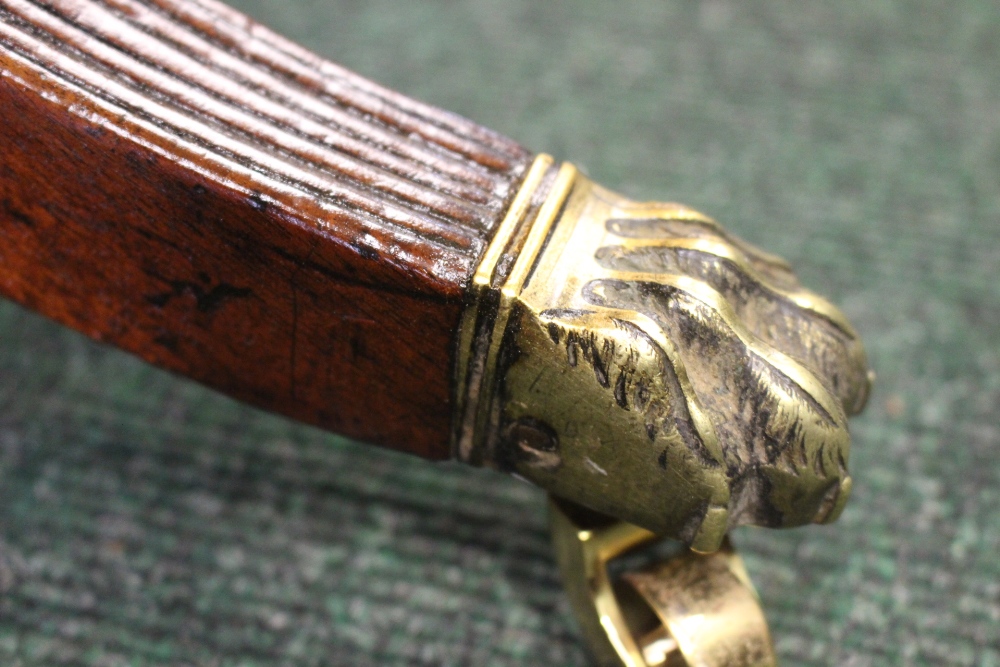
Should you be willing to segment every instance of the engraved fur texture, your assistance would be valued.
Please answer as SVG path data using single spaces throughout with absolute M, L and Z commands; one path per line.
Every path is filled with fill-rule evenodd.
M 486 458 L 543 486 L 551 492 L 662 534 L 672 535 L 705 552 L 717 548 L 727 530 L 741 524 L 783 527 L 835 520 L 850 493 L 848 416 L 862 410 L 871 384 L 864 349 L 854 330 L 835 306 L 802 287 L 786 263 L 734 237 L 709 218 L 678 204 L 633 204 L 581 178 L 527 284 L 510 302 L 497 352 L 496 427 Z
M 710 417 L 714 432 L 701 437 L 715 437 L 723 451 L 725 469 L 735 491 L 729 523 L 777 524 L 783 520 L 768 513 L 768 504 L 750 496 L 771 478 L 760 476 L 768 467 L 797 475 L 808 467 L 821 478 L 846 478 L 848 440 L 845 415 L 858 412 L 863 407 L 869 387 L 864 350 L 855 332 L 832 306 L 802 288 L 788 266 L 725 233 L 721 228 L 704 220 L 617 220 L 608 221 L 608 230 L 622 237 L 621 245 L 601 247 L 596 258 L 609 272 L 609 278 L 590 282 L 585 289 L 588 300 L 596 305 L 630 309 L 649 316 L 676 344 L 675 364 L 683 364 L 695 393 L 687 401 L 696 401 Z

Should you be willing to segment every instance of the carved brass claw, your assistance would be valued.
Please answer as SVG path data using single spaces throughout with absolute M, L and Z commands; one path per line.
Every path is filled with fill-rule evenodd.
M 837 519 L 850 493 L 848 417 L 864 408 L 872 378 L 860 339 L 838 309 L 800 285 L 787 263 L 734 237 L 707 216 L 675 203 L 634 203 L 591 182 L 568 163 L 558 166 L 544 154 L 535 160 L 474 277 L 474 300 L 465 313 L 458 367 L 461 388 L 453 441 L 457 459 L 514 473 L 550 491 L 556 554 L 578 618 L 601 664 L 633 667 L 678 665 L 764 667 L 776 664 L 766 622 L 745 570 L 725 538 L 729 529 L 746 523 L 781 528 Z M 661 564 L 624 574 L 616 585 L 607 572 L 607 562 L 658 537 L 676 538 L 692 550 Z
M 711 219 L 679 204 L 634 203 L 591 182 L 568 163 L 556 168 L 548 155 L 537 158 L 474 279 L 479 296 L 467 314 L 459 373 L 465 384 L 455 438 L 457 458 L 514 472 L 557 496 L 683 542 L 700 552 L 716 551 L 730 528 L 744 524 L 784 527 L 833 521 L 849 496 L 847 416 L 863 408 L 871 384 L 864 351 L 855 331 L 833 304 L 802 288 L 786 263 L 730 235 Z

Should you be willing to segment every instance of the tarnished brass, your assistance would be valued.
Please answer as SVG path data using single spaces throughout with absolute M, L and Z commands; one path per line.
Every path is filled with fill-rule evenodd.
M 532 166 L 474 277 L 475 300 L 466 313 L 459 364 L 459 413 L 454 440 L 458 459 L 515 473 L 559 496 L 709 552 L 718 549 L 728 528 L 747 523 L 779 527 L 831 521 L 839 515 L 849 494 L 847 416 L 863 408 L 870 386 L 864 350 L 853 328 L 833 305 L 801 287 L 786 263 L 732 236 L 706 216 L 678 204 L 632 202 L 591 182 L 571 166 L 541 155 Z
M 715 554 L 703 555 L 687 550 L 665 561 L 623 573 L 614 583 L 607 569 L 611 561 L 658 539 L 649 531 L 552 500 L 550 508 L 555 550 L 571 604 L 597 661 L 607 667 L 772 667 L 777 664 L 765 617 L 742 562 L 727 542 Z

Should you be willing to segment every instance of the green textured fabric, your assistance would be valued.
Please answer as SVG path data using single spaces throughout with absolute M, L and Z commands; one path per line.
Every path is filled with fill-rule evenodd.
M 742 528 L 734 535 L 761 593 L 784 665 L 1000 665 L 1000 143 L 1000 12 L 996 3 L 881 0 L 842 2 L 540 2 L 536 0 L 478 0 L 462 2 L 239 1 L 236 6 L 335 61 L 418 98 L 448 108 L 584 167 L 597 181 L 634 196 L 680 200 L 715 216 L 744 237 L 791 260 L 807 283 L 840 303 L 862 333 L 880 379 L 868 412 L 853 424 L 854 497 L 838 524 L 781 532 Z M 0 313 L 0 665 L 588 665 L 588 658 L 560 586 L 549 548 L 543 494 L 515 480 L 454 465 L 436 465 L 352 443 L 252 410 L 103 347 L 6 303 Z

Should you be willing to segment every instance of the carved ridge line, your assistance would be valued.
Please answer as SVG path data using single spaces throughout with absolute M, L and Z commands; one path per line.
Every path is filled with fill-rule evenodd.
M 629 202 L 624 206 L 619 202 L 617 209 L 628 211 L 628 218 L 642 219 L 643 218 L 670 219 L 674 220 L 702 222 L 715 227 L 722 228 L 716 221 L 703 213 L 686 205 L 676 202 L 667 202 L 647 201 L 645 202 Z M 619 217 L 613 216 L 608 219 L 610 223 Z
M 386 150 L 371 140 L 373 135 L 386 135 L 382 128 L 355 118 L 350 124 L 348 114 L 307 95 L 273 76 L 205 43 L 198 45 L 201 35 L 186 30 L 178 36 L 179 27 L 163 21 L 159 31 L 150 31 L 123 13 L 143 11 L 128 0 L 106 0 L 105 5 L 83 4 L 78 0 L 55 0 L 46 10 L 57 18 L 115 49 L 119 54 L 158 71 L 153 75 L 143 74 L 139 80 L 153 80 L 153 76 L 167 74 L 173 81 L 173 87 L 181 84 L 242 111 L 247 100 L 251 101 L 255 120 L 269 122 L 285 133 L 306 137 L 316 150 L 341 152 L 364 163 L 385 169 L 399 178 L 419 183 L 406 173 L 407 160 Z M 445 189 L 461 185 L 473 195 L 486 196 L 484 188 L 441 177 Z M 429 164 L 442 157 L 424 151 L 411 157 L 421 159 L 421 164 Z M 382 141 L 403 139 L 397 135 L 381 136 Z M 339 125 L 344 133 L 331 132 L 330 124 Z M 174 43 L 177 37 L 185 40 L 184 49 Z M 163 35 L 163 28 L 173 28 L 174 35 Z M 155 64 L 149 51 L 152 47 L 157 49 Z M 191 54 L 192 48 L 201 52 L 202 58 Z M 229 64 L 229 69 L 218 67 L 220 61 Z M 234 61 L 243 66 L 238 70 L 233 70 Z M 303 105 L 312 107 L 312 112 L 301 109 Z M 368 140 L 355 138 L 362 132 Z M 367 151 L 364 158 L 355 155 Z
M 670 286 L 690 296 L 715 311 L 746 348 L 751 353 L 768 363 L 800 387 L 815 405 L 817 412 L 835 426 L 845 428 L 844 420 L 839 417 L 844 413 L 839 403 L 811 371 L 788 356 L 762 341 L 746 328 L 723 296 L 716 290 L 704 282 L 685 276 L 666 274 L 614 271 L 609 271 L 604 280 L 613 280 L 636 283 L 647 283 Z
M 182 113 L 203 124 L 217 123 L 230 132 L 244 135 L 247 146 L 255 144 L 261 149 L 282 151 L 271 155 L 293 165 L 288 157 L 301 162 L 348 188 L 372 189 L 386 198 L 401 200 L 405 208 L 427 207 L 427 217 L 445 221 L 449 218 L 481 226 L 484 218 L 489 219 L 489 211 L 475 205 L 471 206 L 449 195 L 442 196 L 426 186 L 373 164 L 307 139 L 280 123 L 274 115 L 267 116 L 267 120 L 247 112 L 232 101 L 234 83 L 229 83 L 229 94 L 206 91 L 203 86 L 175 73 L 175 67 L 193 67 L 211 81 L 213 74 L 192 61 L 188 64 L 172 62 L 176 55 L 182 62 L 186 57 L 164 49 L 165 68 L 154 67 L 145 62 L 147 56 L 135 42 L 135 31 L 106 11 L 96 14 L 99 10 L 91 5 L 80 7 L 72 19 L 42 9 L 24 0 L 4 0 L 4 4 L 58 40 L 61 46 L 73 48 L 103 67 L 122 70 L 136 81 L 142 82 L 144 87 L 129 86 L 137 95 L 151 97 L 150 92 L 159 93 Z M 266 105 L 273 114 L 281 114 L 281 106 L 253 92 L 255 108 Z M 97 29 L 102 21 L 118 29 L 113 35 Z M 75 7 L 73 0 L 58 0 L 57 6 Z M 315 132 L 330 132 L 313 122 Z M 215 85 L 226 86 L 216 79 Z
M 857 334 L 840 310 L 830 302 L 808 290 L 786 290 L 775 285 L 742 257 L 733 252 L 731 248 L 722 243 L 705 239 L 678 238 L 674 239 L 634 239 L 628 238 L 616 244 L 628 250 L 656 248 L 691 250 L 716 257 L 729 262 L 764 289 L 802 309 L 814 313 L 834 326 L 850 338 L 856 338 Z
M 425 142 L 352 114 L 345 109 L 306 92 L 302 88 L 264 67 L 248 66 L 247 61 L 213 43 L 205 34 L 192 29 L 135 0 L 103 0 L 109 11 L 142 35 L 166 43 L 210 70 L 217 76 L 245 85 L 312 120 L 340 128 L 345 134 L 330 133 L 329 147 L 342 147 L 345 152 L 371 153 L 371 158 L 399 170 L 403 169 L 409 161 L 414 161 L 437 175 L 434 179 L 426 178 L 427 184 L 480 203 L 488 201 L 487 195 L 495 185 L 492 179 L 478 170 L 471 169 L 456 158 L 455 154 L 440 147 L 426 146 Z
M 613 228 L 614 223 L 648 220 L 678 221 L 699 223 L 703 227 L 710 230 L 727 242 L 737 247 L 745 253 L 764 263 L 776 268 L 791 272 L 793 268 L 788 261 L 731 234 L 717 221 L 695 210 L 680 204 L 669 203 L 665 206 L 647 203 L 625 208 L 627 216 L 615 216 L 609 219 L 606 226 L 607 231 L 623 238 L 627 238 Z
M 307 79 L 335 99 L 339 99 L 347 87 L 357 95 L 367 98 L 364 103 L 357 99 L 351 106 L 408 132 L 414 132 L 429 142 L 474 160 L 483 168 L 506 171 L 522 157 L 517 146 L 505 141 L 502 136 L 480 127 L 461 117 L 405 97 L 317 56 L 223 4 L 209 0 L 193 0 L 182 5 L 172 0 L 145 0 L 166 12 L 187 21 L 205 26 L 216 32 L 212 36 L 222 48 L 239 52 L 249 60 L 279 71 L 284 67 L 297 78 Z
M 236 186 L 230 182 L 220 180 L 220 170 L 234 169 L 233 165 L 217 157 L 207 166 L 192 158 L 190 146 L 184 146 L 184 153 L 175 152 L 172 143 L 164 148 L 162 133 L 144 117 L 128 118 L 129 131 L 139 130 L 142 134 L 119 135 L 160 157 L 171 160 L 206 179 L 223 184 L 248 198 L 257 193 L 258 189 Z M 67 99 L 48 92 L 46 87 L 50 76 L 60 76 L 14 50 L 3 54 L 24 68 L 20 73 L 10 70 L 0 59 L 0 77 L 50 103 L 65 103 Z M 83 99 L 73 101 L 71 111 L 76 116 L 115 134 L 119 134 L 119 128 L 108 120 L 109 112 L 121 117 L 123 110 L 103 99 L 92 95 L 91 91 L 71 81 L 68 89 Z M 325 215 L 336 215 L 340 224 L 354 232 L 367 234 L 383 231 L 384 227 L 362 212 L 337 207 L 317 194 L 312 199 L 314 206 Z M 405 229 L 395 229 L 397 255 L 383 255 L 390 265 L 405 270 L 413 259 L 415 241 L 424 242 L 443 260 L 447 258 L 443 253 L 448 247 L 426 239 L 417 239 Z M 286 197 L 301 197 L 302 193 L 290 186 L 236 164 L 235 168 L 249 176 L 257 186 L 268 185 L 275 192 Z M 280 199 L 273 204 L 293 216 L 300 209 L 289 207 L 286 199 Z M 395 292 L 415 298 L 427 298 L 427 294 L 393 288 Z M 323 231 L 325 223 L 321 222 L 314 227 Z M 379 248 L 384 241 L 380 238 L 376 239 Z M 7 45 L 0 35 L 0 46 Z M 323 268 L 324 272 L 329 274 L 329 269 Z
M 270 162 L 260 149 L 239 141 L 217 129 L 198 123 L 199 128 L 193 128 L 186 115 L 167 107 L 151 97 L 141 96 L 144 107 L 135 107 L 126 99 L 137 95 L 115 80 L 103 81 L 100 87 L 96 87 L 91 71 L 78 60 L 25 33 L 14 30 L 9 23 L 0 20 L 0 44 L 7 44 L 9 54 L 24 60 L 78 90 L 93 103 L 113 109 L 116 116 L 127 115 L 156 134 L 163 135 L 168 127 L 174 140 L 211 150 L 217 160 L 238 166 L 268 179 L 272 188 L 279 184 L 298 190 L 297 194 L 318 198 L 342 212 L 366 218 L 381 218 L 409 236 L 423 235 L 421 240 L 445 249 L 476 247 L 479 241 L 472 232 L 434 218 L 420 216 L 414 211 L 384 200 L 374 211 L 362 192 L 327 179 L 318 178 L 319 174 L 286 163 L 289 173 L 283 174 L 262 166 Z

